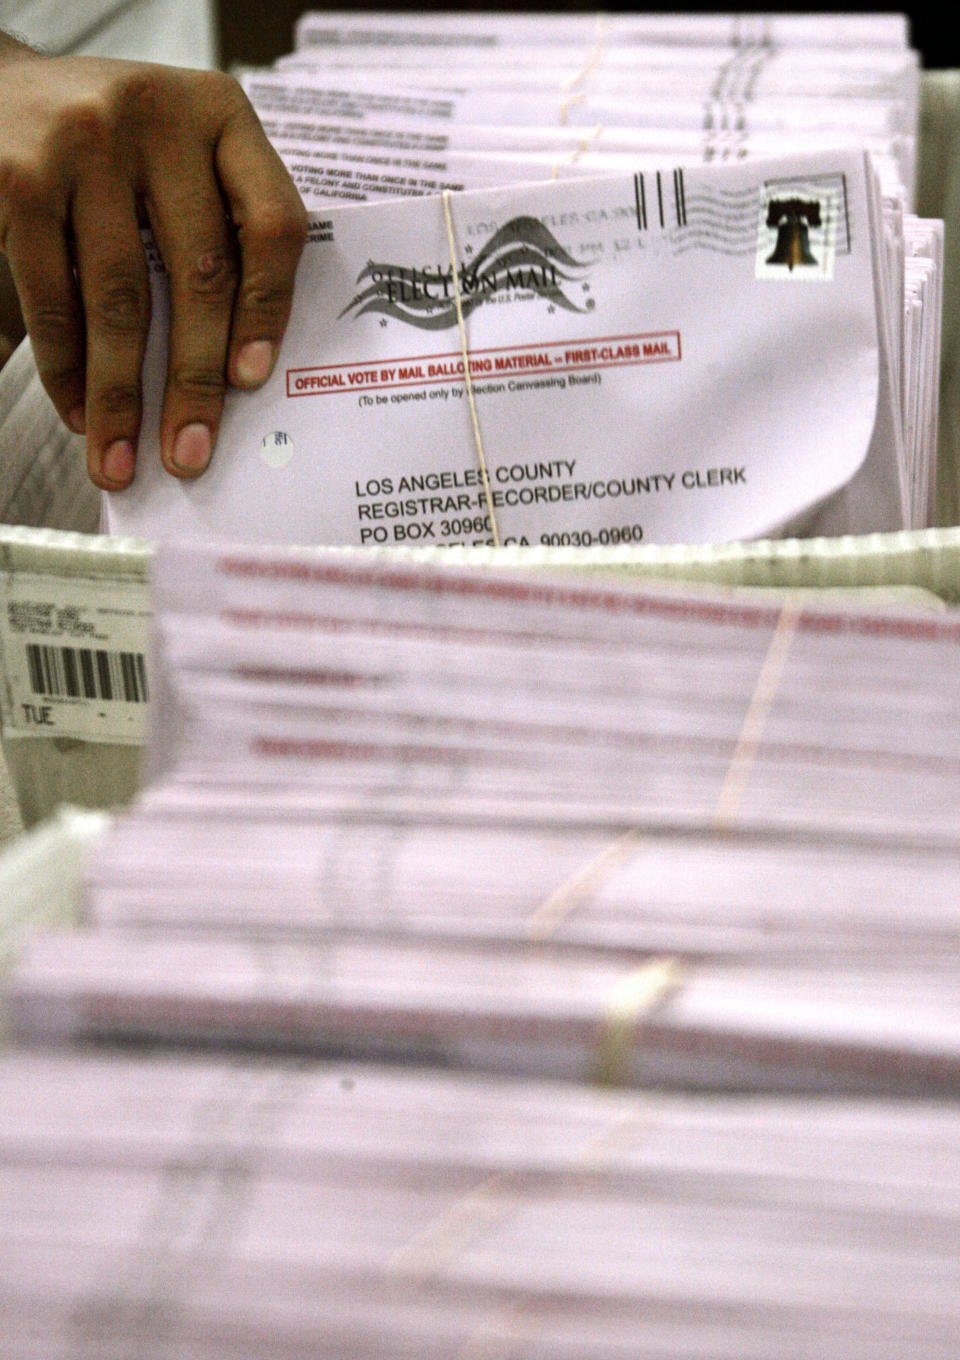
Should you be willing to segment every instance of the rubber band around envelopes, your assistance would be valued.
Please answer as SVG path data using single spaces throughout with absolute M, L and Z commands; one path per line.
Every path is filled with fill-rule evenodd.
M 716 835 L 729 831 L 736 821 L 746 783 L 786 666 L 786 661 L 802 615 L 802 606 L 788 596 L 781 608 L 712 813 L 711 828 Z M 619 1085 L 625 1083 L 633 1028 L 640 1019 L 650 1015 L 681 983 L 681 970 L 677 959 L 666 956 L 647 961 L 618 982 L 608 998 L 607 1014 L 598 1045 L 596 1077 L 604 1085 Z M 589 863 L 554 890 L 527 920 L 528 938 L 545 943 L 613 868 L 627 860 L 642 843 L 643 829 L 636 828 L 616 838 Z
M 589 132 L 582 136 L 572 148 L 556 157 L 551 170 L 551 179 L 556 180 L 559 176 L 562 167 L 577 164 L 581 156 L 586 154 L 590 151 L 592 143 L 600 137 L 604 129 L 602 124 L 596 124 Z
M 388 1276 L 403 1278 L 419 1285 L 425 1284 L 478 1235 L 515 1211 L 519 1202 L 518 1192 L 523 1179 L 523 1172 L 491 1174 L 466 1193 L 457 1197 L 442 1211 L 429 1220 L 392 1254 L 386 1266 Z M 647 1102 L 638 1100 L 636 1105 L 596 1131 L 577 1150 L 573 1167 L 577 1174 L 592 1173 L 595 1159 L 602 1155 L 605 1145 L 612 1144 L 624 1130 L 638 1123 L 648 1112 Z M 520 1299 L 509 1311 L 523 1307 L 524 1300 Z M 474 1353 L 462 1349 L 457 1356 Z
M 438 1275 L 446 1263 L 519 1207 L 516 1176 L 498 1174 L 488 1177 L 432 1219 L 392 1255 L 386 1274 L 422 1286 Z M 684 982 L 681 964 L 671 956 L 652 958 L 626 974 L 611 990 L 597 1051 L 596 1078 L 603 1085 L 621 1085 L 626 1078 L 636 1024 L 659 1007 Z M 742 793 L 785 669 L 787 657 L 802 614 L 802 606 L 788 597 L 781 608 L 719 793 L 711 825 L 716 833 L 729 829 L 737 816 Z M 552 893 L 528 921 L 531 937 L 545 941 L 608 870 L 638 845 L 642 833 L 638 828 L 616 839 L 587 866 Z M 493 1311 L 487 1323 L 455 1352 L 454 1360 L 506 1360 L 520 1342 L 537 1333 L 539 1323 L 528 1299 L 522 1296 Z M 591 1154 L 635 1116 L 599 1131 L 579 1153 L 588 1169 Z
M 484 493 L 495 547 L 500 547 L 500 539 L 491 492 L 489 478 L 481 435 L 469 365 L 469 353 L 463 313 L 450 203 L 450 190 L 443 190 L 442 198 L 453 284 L 454 298 L 464 372 L 465 388 L 467 395 L 475 444 Z
M 568 94 L 584 81 L 598 65 L 602 57 L 606 33 L 605 16 L 598 12 L 595 16 L 595 29 L 593 45 L 582 68 L 572 76 L 564 80 L 561 84 L 560 89 L 563 94 Z

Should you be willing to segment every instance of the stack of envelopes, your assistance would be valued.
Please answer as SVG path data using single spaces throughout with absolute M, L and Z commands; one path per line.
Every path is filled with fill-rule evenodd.
M 960 1119 L 954 1106 L 886 1101 L 703 1098 L 657 1092 L 635 1095 L 348 1064 L 230 1061 L 214 1057 L 21 1053 L 0 1056 L 0 1086 L 19 1098 L 0 1103 L 0 1299 L 6 1360 L 188 1355 L 209 1360 L 348 1356 L 353 1360 L 448 1360 L 452 1357 L 528 1357 L 532 1360 L 731 1360 L 812 1360 L 827 1355 L 848 1360 L 952 1360 L 960 1319 L 958 1159 Z
M 88 873 L 82 931 L 70 938 L 40 936 L 21 958 L 10 985 L 15 1024 L 26 1034 L 153 1038 L 394 1058 L 628 1084 L 667 1079 L 712 1088 L 957 1092 L 960 1082 L 956 888 L 959 681 L 954 678 L 960 627 L 949 615 L 715 597 L 362 561 L 346 555 L 169 548 L 160 553 L 154 585 L 165 661 L 154 763 L 161 776 L 108 837 Z
M 332 552 L 165 547 L 155 567 L 158 702 L 150 789 L 88 852 L 78 926 L 33 928 L 26 899 L 6 931 L 5 1020 L 14 1043 L 0 1057 L 0 1288 L 5 1360 L 145 1355 L 220 1360 L 331 1355 L 373 1360 L 529 1357 L 533 1360 L 795 1360 L 953 1357 L 960 1311 L 956 1169 L 960 1132 L 960 985 L 956 895 L 960 626 L 951 615 L 913 607 L 655 589 L 373 560 Z M 36 845 L 37 867 L 56 885 L 55 858 Z M 63 841 L 72 862 L 93 830 Z
M 135 488 L 107 498 L 105 525 L 114 533 L 369 546 L 505 544 L 598 547 L 922 528 L 934 518 L 943 223 L 912 217 L 919 69 L 897 16 L 775 16 L 747 25 L 730 16 L 354 15 L 332 12 L 300 21 L 297 51 L 271 71 L 247 73 L 244 86 L 312 214 L 291 322 L 272 377 L 259 393 L 230 395 L 215 463 L 197 485 L 175 481 L 161 470 L 156 436 L 166 351 L 167 282 L 157 253 L 151 254 L 155 325 L 146 363 L 145 435 Z

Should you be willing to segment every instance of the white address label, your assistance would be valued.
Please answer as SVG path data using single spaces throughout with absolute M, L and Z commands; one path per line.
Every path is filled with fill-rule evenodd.
M 0 718 L 4 732 L 21 736 L 64 737 L 130 744 L 145 742 L 150 691 L 146 654 L 150 612 L 147 583 L 15 571 L 0 578 Z

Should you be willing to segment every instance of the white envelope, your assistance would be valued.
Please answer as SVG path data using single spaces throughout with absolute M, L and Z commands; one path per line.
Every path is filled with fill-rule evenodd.
M 455 275 L 443 200 L 437 198 L 337 209 L 314 221 L 300 270 L 294 314 L 272 380 L 257 394 L 230 394 L 212 467 L 196 482 L 179 482 L 161 470 L 156 439 L 165 339 L 164 279 L 154 265 L 155 319 L 145 370 L 144 434 L 133 489 L 106 497 L 105 526 L 109 532 L 243 540 L 362 544 L 539 543 L 549 546 L 716 541 L 797 531 L 862 532 L 902 528 L 906 518 L 899 414 L 889 361 L 893 340 L 878 198 L 866 156 L 849 151 L 477 192 L 448 199 Z
M 785 147 L 768 145 L 772 136 L 781 135 L 809 150 L 856 142 L 857 146 L 881 145 L 896 163 L 908 206 L 915 175 L 916 90 L 901 91 L 899 96 L 821 97 L 814 94 L 756 97 L 756 91 L 710 91 L 633 89 L 621 85 L 600 89 L 554 82 L 531 88 L 497 85 L 480 74 L 475 81 L 467 71 L 411 72 L 358 69 L 331 71 L 296 53 L 273 72 L 251 72 L 243 77 L 246 91 L 262 119 L 298 121 L 305 131 L 333 121 L 349 121 L 360 131 L 385 118 L 402 119 L 420 130 L 439 124 L 449 133 L 465 124 L 484 124 L 496 130 L 496 140 L 505 150 L 517 146 L 517 129 L 533 125 L 589 139 L 613 129 L 643 129 L 644 149 L 674 145 L 679 133 L 692 140 L 692 146 L 675 149 L 675 162 L 745 155 L 755 140 L 757 154 L 780 155 Z
M 397 68 L 382 72 L 369 69 L 332 70 L 298 54 L 278 61 L 276 72 L 247 76 L 248 90 L 270 82 L 278 99 L 276 76 L 296 77 L 283 104 L 275 103 L 276 111 L 310 111 L 354 117 L 391 110 L 453 121 L 593 127 L 598 123 L 625 126 L 684 126 L 701 129 L 707 119 L 725 114 L 747 128 L 835 129 L 842 115 L 851 128 L 868 135 L 904 134 L 916 127 L 911 109 L 887 93 L 844 98 L 837 94 L 774 94 L 764 98 L 718 98 L 710 89 L 697 91 L 682 87 L 646 93 L 642 90 L 561 88 L 562 81 L 529 89 L 497 86 L 485 80 L 471 82 L 467 73 L 434 68 L 430 76 L 423 69 L 406 73 Z
M 295 27 L 296 46 L 299 50 L 386 44 L 489 49 L 520 42 L 526 44 L 568 44 L 590 49 L 601 44 L 638 45 L 655 43 L 790 46 L 794 45 L 833 48 L 905 47 L 908 35 L 905 16 L 891 13 L 701 13 L 631 13 L 627 14 L 534 12 L 521 14 L 425 12 L 400 14 L 390 10 L 304 12 Z

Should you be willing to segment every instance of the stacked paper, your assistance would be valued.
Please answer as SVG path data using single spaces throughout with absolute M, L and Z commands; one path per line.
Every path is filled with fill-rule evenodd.
M 819 967 L 696 967 L 686 977 L 672 957 L 639 962 L 629 954 L 597 960 L 569 949 L 542 950 L 533 944 L 478 947 L 429 939 L 350 942 L 331 937 L 312 944 L 207 935 L 143 942 L 134 933 L 80 932 L 74 935 L 43 934 L 26 945 L 13 977 L 9 1014 L 15 1033 L 45 1042 L 134 1041 L 287 1053 L 332 1054 L 506 1074 L 632 1086 L 666 1083 L 708 1090 L 796 1091 L 960 1095 L 960 970 L 954 960 L 944 966 L 838 970 L 831 962 Z M 209 895 L 215 891 L 211 877 L 200 875 Z
M 28 1053 L 1 1059 L 0 1154 L 0 1303 L 8 1358 L 191 1354 L 205 1359 L 350 1355 L 351 1360 L 426 1360 L 519 1353 L 542 1360 L 687 1356 L 703 1360 L 820 1360 L 825 1354 L 849 1360 L 951 1360 L 960 1323 L 957 1255 L 959 1120 L 955 1110 L 934 1104 L 710 1100 L 654 1093 L 631 1097 L 538 1083 L 517 1084 L 343 1064 L 235 1063 L 213 1058 Z
M 64 801 L 95 807 L 112 807 L 130 800 L 140 783 L 139 766 L 149 704 L 135 686 L 130 700 L 122 688 L 106 701 L 100 693 L 90 697 L 67 684 L 63 649 L 81 666 L 83 652 L 102 650 L 146 666 L 150 604 L 146 576 L 153 552 L 146 543 L 0 526 L 0 659 L 3 669 L 0 710 L 4 755 L 23 822 L 30 825 L 49 815 Z M 960 593 L 960 530 L 929 530 L 917 533 L 828 540 L 783 541 L 694 547 L 609 549 L 442 549 L 440 557 L 476 568 L 508 564 L 523 574 L 578 575 L 621 581 L 661 577 L 719 583 L 732 594 L 747 596 L 746 586 L 760 587 L 767 604 L 780 600 L 783 588 L 801 588 L 809 602 L 832 600 L 860 595 L 875 609 L 912 603 L 937 608 L 936 595 L 954 602 Z M 431 559 L 437 550 L 380 550 L 392 560 Z M 55 649 L 46 666 L 30 668 L 37 649 Z
M 504 182 L 534 170 L 522 157 L 540 154 L 552 175 L 613 169 L 624 155 L 672 154 L 680 160 L 738 157 L 755 152 L 847 144 L 858 133 L 887 164 L 888 184 L 912 192 L 917 124 L 917 58 L 907 45 L 902 18 L 883 16 L 763 16 L 753 25 L 733 15 L 558 16 L 341 14 L 306 14 L 297 26 L 297 52 L 280 62 L 281 77 L 250 73 L 247 89 L 308 197 L 371 197 L 487 184 L 492 163 L 500 160 Z
M 153 765 L 160 777 L 133 813 L 117 822 L 88 871 L 82 930 L 70 939 L 38 938 L 21 955 L 11 981 L 12 1020 L 24 1035 L 147 1038 L 399 1058 L 507 1072 L 633 1083 L 666 1079 L 718 1089 L 956 1091 L 960 1082 L 960 991 L 956 969 L 957 687 L 951 680 L 959 627 L 949 616 L 740 602 L 299 554 L 167 548 L 156 567 L 158 621 L 165 651 Z

